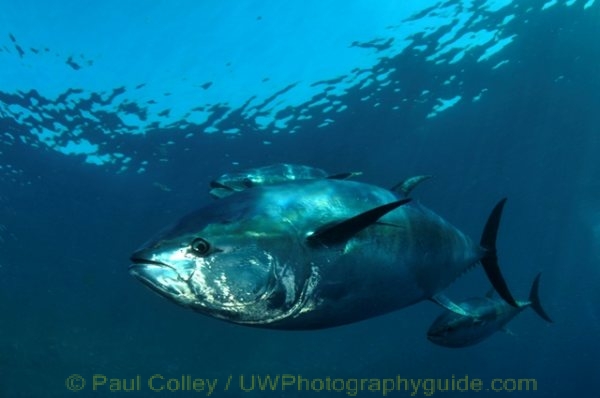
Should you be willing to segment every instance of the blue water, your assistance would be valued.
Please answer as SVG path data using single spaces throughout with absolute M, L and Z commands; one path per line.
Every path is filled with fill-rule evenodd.
M 166 379 L 205 378 L 218 380 L 213 396 L 352 396 L 352 379 L 482 379 L 484 392 L 435 392 L 429 396 L 501 395 L 551 397 L 574 394 L 599 396 L 600 268 L 600 112 L 600 45 L 600 6 L 594 0 L 544 1 L 398 1 L 206 2 L 56 2 L 45 4 L 28 0 L 3 4 L 0 23 L 0 397 L 127 396 L 206 396 L 207 390 L 185 391 L 184 384 Z M 361 180 L 388 187 L 410 175 L 431 174 L 435 177 L 416 188 L 414 197 L 476 239 L 489 212 L 499 198 L 508 196 L 498 241 L 501 266 L 516 298 L 525 299 L 534 276 L 542 270 L 541 300 L 555 323 L 549 326 L 528 309 L 508 326 L 514 335 L 499 333 L 479 345 L 455 351 L 430 344 L 424 334 L 441 309 L 428 302 L 356 324 L 314 332 L 278 332 L 233 325 L 187 311 L 153 294 L 127 273 L 129 255 L 150 236 L 185 213 L 211 201 L 207 184 L 222 173 L 281 162 L 301 163 L 336 172 L 362 171 Z M 294 387 L 247 391 L 252 377 L 299 376 L 315 381 L 310 391 Z M 447 294 L 458 299 L 485 293 L 489 285 L 481 269 L 475 269 L 451 286 Z M 536 379 L 536 391 L 511 391 L 511 379 Z M 80 392 L 69 392 L 65 380 L 75 373 L 87 382 Z M 503 392 L 484 391 L 496 377 L 505 380 Z M 359 392 L 359 396 L 383 396 L 382 388 L 376 389 Z M 410 396 L 414 390 L 389 391 L 388 396 Z M 327 377 L 341 380 L 319 392 Z M 156 374 L 154 386 L 164 391 L 151 391 L 148 382 Z M 413 396 L 428 396 L 423 387 Z

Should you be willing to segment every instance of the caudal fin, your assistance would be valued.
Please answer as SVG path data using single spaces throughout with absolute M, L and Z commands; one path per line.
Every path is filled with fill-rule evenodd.
M 512 306 L 517 307 L 519 306 L 513 297 L 503 277 L 498 264 L 496 248 L 496 241 L 500 220 L 504 205 L 507 199 L 503 197 L 493 209 L 487 221 L 482 234 L 480 244 L 486 251 L 485 255 L 481 260 L 484 270 L 493 287 L 506 302 Z
M 541 276 L 540 272 L 536 277 L 533 283 L 530 291 L 529 300 L 533 309 L 541 318 L 550 323 L 553 323 L 552 319 L 549 317 L 541 305 L 539 297 L 539 281 Z

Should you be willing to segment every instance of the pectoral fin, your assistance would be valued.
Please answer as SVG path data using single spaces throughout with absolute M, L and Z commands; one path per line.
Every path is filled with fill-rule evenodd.
M 332 225 L 326 225 L 318 229 L 306 238 L 308 244 L 313 245 L 319 245 L 328 246 L 343 243 L 350 239 L 356 234 L 376 222 L 387 213 L 411 201 L 411 199 L 404 199 L 380 206 L 367 211 L 355 216 L 336 223 Z
M 392 191 L 403 194 L 405 196 L 409 196 L 413 189 L 423 181 L 431 178 L 431 175 L 421 175 L 417 176 L 410 177 L 392 187 L 391 190 Z
M 444 308 L 461 316 L 474 317 L 474 315 L 469 313 L 457 304 L 452 301 L 444 295 L 440 293 L 430 298 L 430 300 Z
M 353 177 L 362 175 L 362 172 L 348 172 L 344 173 L 341 173 L 333 175 L 328 176 L 325 178 L 330 179 L 345 180 Z

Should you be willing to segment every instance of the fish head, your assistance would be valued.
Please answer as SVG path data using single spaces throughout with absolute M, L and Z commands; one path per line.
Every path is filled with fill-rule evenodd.
M 279 170 L 281 165 L 270 166 L 250 169 L 237 172 L 227 173 L 210 182 L 211 189 L 209 192 L 213 197 L 220 198 L 258 186 L 271 184 L 288 180 L 283 173 L 283 170 Z
M 236 198 L 225 198 L 185 217 L 131 256 L 130 273 L 154 291 L 180 305 L 190 308 L 207 315 L 242 324 L 268 324 L 287 316 L 294 311 L 301 295 L 305 278 L 297 272 L 299 268 L 294 262 L 301 258 L 297 251 L 302 249 L 286 223 L 273 217 L 269 212 L 240 200 L 243 196 Z
M 209 194 L 216 198 L 222 198 L 230 195 L 236 192 L 239 192 L 250 188 L 255 185 L 255 176 L 245 173 L 225 174 L 218 178 L 210 182 L 210 188 Z
M 427 339 L 437 345 L 454 348 L 457 348 L 472 345 L 480 341 L 477 337 L 478 326 L 483 321 L 477 317 L 460 315 L 450 311 L 446 311 L 437 318 L 430 327 L 427 333 Z

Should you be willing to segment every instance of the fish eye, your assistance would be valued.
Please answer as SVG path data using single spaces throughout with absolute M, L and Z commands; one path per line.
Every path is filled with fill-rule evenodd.
M 210 251 L 211 249 L 211 245 L 205 240 L 201 238 L 197 238 L 192 241 L 191 246 L 190 244 L 191 249 L 190 249 L 193 254 L 199 256 L 203 256 L 207 255 Z

